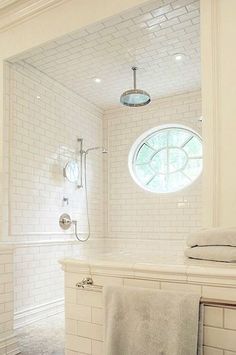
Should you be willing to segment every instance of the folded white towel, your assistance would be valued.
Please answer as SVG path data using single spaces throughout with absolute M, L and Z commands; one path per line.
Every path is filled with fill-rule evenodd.
M 183 293 L 128 287 L 107 286 L 104 290 L 105 322 L 105 354 L 110 355 L 196 355 L 197 351 L 199 304 L 199 297 L 197 294 Z
M 222 262 L 236 262 L 236 247 L 226 246 L 209 246 L 203 247 L 205 246 L 201 246 L 199 247 L 195 247 L 189 248 L 185 250 L 185 255 L 190 258 L 205 260 L 217 261 Z
M 217 245 L 230 246 L 236 246 L 236 227 L 233 227 L 229 228 L 217 228 L 203 229 L 197 232 L 191 233 L 188 237 L 187 241 L 187 245 L 190 247 L 199 246 Z

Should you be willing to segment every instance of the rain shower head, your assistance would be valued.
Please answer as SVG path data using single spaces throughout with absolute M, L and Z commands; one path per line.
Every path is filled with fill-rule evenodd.
M 121 95 L 120 100 L 121 103 L 126 106 L 133 107 L 138 107 L 146 105 L 150 103 L 151 99 L 150 95 L 145 91 L 136 88 L 136 75 L 137 67 L 132 67 L 133 73 L 134 88 L 126 91 Z

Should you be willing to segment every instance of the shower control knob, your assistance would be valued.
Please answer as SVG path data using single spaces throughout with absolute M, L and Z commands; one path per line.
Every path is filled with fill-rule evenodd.
M 64 230 L 68 230 L 71 226 L 72 222 L 70 215 L 64 213 L 64 214 L 61 215 L 59 219 L 59 223 L 60 227 Z

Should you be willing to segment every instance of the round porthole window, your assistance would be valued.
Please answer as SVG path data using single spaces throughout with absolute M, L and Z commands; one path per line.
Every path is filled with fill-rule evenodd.
M 132 177 L 138 185 L 146 190 L 156 193 L 169 193 L 178 191 L 192 184 L 199 176 L 202 170 L 202 140 L 198 133 L 187 127 L 180 125 L 169 125 L 167 126 L 161 126 L 144 133 L 141 137 L 138 138 L 132 147 L 129 154 L 129 169 Z

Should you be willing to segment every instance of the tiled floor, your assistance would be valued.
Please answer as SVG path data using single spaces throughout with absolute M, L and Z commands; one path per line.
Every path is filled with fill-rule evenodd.
M 20 328 L 17 332 L 19 339 L 19 345 L 22 355 L 42 355 L 40 354 L 49 355 L 64 355 L 64 314 L 62 313 L 37 322 L 36 322 L 24 328 Z

